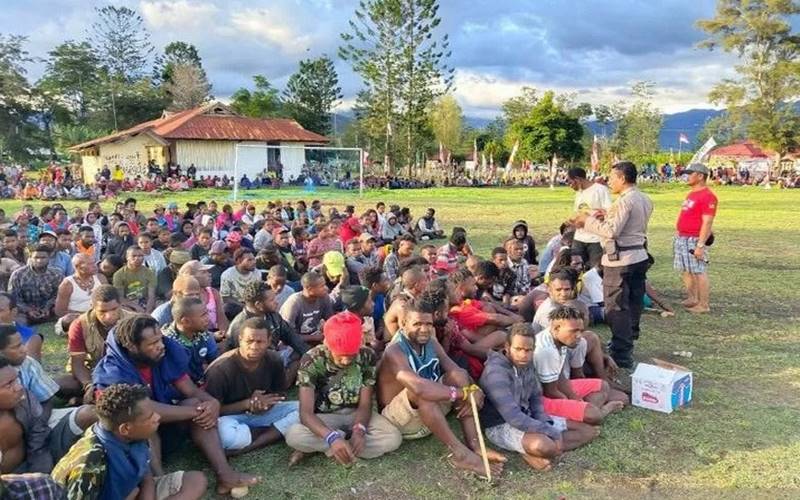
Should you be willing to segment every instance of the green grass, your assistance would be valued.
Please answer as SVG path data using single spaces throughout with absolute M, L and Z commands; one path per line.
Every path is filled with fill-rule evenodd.
M 710 498 L 797 498 L 800 493 L 800 306 L 796 284 L 800 271 L 799 191 L 767 191 L 755 188 L 717 188 L 721 208 L 714 226 L 718 239 L 712 250 L 712 315 L 692 316 L 680 311 L 672 320 L 647 315 L 636 353 L 640 360 L 655 356 L 684 364 L 695 372 L 696 388 L 692 406 L 669 415 L 633 408 L 611 418 L 595 443 L 566 455 L 561 464 L 550 473 L 534 473 L 513 455 L 501 479 L 493 487 L 454 471 L 444 459 L 446 449 L 432 438 L 404 444 L 396 453 L 346 469 L 323 457 L 313 457 L 296 468 L 287 469 L 288 448 L 280 445 L 234 460 L 235 467 L 263 475 L 264 483 L 251 491 L 252 498 L 544 498 L 659 498 L 663 497 Z M 355 192 L 321 191 L 312 196 L 340 207 L 350 202 L 362 210 L 380 200 L 410 207 L 416 216 L 432 205 L 444 226 L 464 225 L 476 250 L 484 256 L 502 240 L 515 219 L 527 219 L 541 248 L 571 211 L 573 193 L 566 188 L 462 189 L 370 192 L 360 199 Z M 680 278 L 671 270 L 671 237 L 677 212 L 686 191 L 680 187 L 645 188 L 655 203 L 648 239 L 656 261 L 649 280 L 675 305 L 680 299 Z M 64 340 L 49 335 L 45 347 L 47 368 L 57 373 L 64 365 Z M 246 192 L 257 199 L 312 199 L 298 190 Z M 191 451 L 167 464 L 172 468 L 205 467 L 197 452 Z M 180 194 L 175 201 L 227 199 L 230 192 L 215 191 Z M 138 195 L 143 209 L 172 198 Z M 673 358 L 672 351 L 693 351 L 692 359 Z M 9 214 L 20 203 L 0 202 Z M 608 329 L 598 329 L 607 339 Z

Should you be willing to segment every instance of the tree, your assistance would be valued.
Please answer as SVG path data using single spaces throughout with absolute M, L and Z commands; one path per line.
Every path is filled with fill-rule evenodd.
M 557 105 L 553 91 L 547 91 L 526 116 L 510 124 L 508 133 L 510 142 L 519 144 L 519 158 L 548 163 L 554 158 L 572 160 L 580 157 L 584 152 L 580 142 L 583 135 L 583 128 L 578 119 Z
M 133 81 L 142 76 L 148 60 L 154 49 L 150 41 L 150 36 L 140 15 L 133 10 L 126 7 L 109 6 L 95 9 L 98 19 L 91 26 L 90 37 L 97 52 L 100 56 L 102 62 L 109 70 L 112 77 L 125 81 Z
M 338 83 L 338 77 L 332 60 L 324 56 L 317 59 L 300 61 L 298 71 L 290 77 L 283 93 L 288 114 L 300 123 L 304 128 L 323 135 L 328 135 L 331 131 L 331 112 L 342 98 L 341 89 Z
M 611 108 L 608 105 L 598 104 L 593 107 L 594 114 L 596 122 L 601 125 L 602 134 L 604 138 L 606 135 L 606 129 L 607 125 L 613 121 L 613 117 Z
M 26 41 L 25 37 L 12 35 L 6 36 L 0 34 L 0 162 L 4 156 L 19 160 L 30 158 L 30 149 L 38 146 L 35 141 L 37 131 L 31 120 L 33 112 L 30 105 L 31 101 L 31 89 L 25 74 L 24 65 L 32 61 L 23 45 Z
M 520 121 L 529 115 L 531 111 L 538 101 L 537 90 L 532 87 L 524 86 L 521 90 L 521 94 L 507 100 L 502 104 L 501 109 L 505 124 L 509 124 Z
M 88 42 L 67 41 L 59 45 L 49 52 L 44 75 L 37 86 L 43 91 L 57 95 L 60 103 L 71 115 L 68 120 L 59 122 L 64 123 L 71 121 L 83 122 L 87 117 L 92 106 L 92 99 L 97 93 L 97 87 L 102 83 L 100 79 L 100 60 Z
M 350 32 L 341 34 L 344 43 L 339 50 L 340 57 L 351 63 L 353 70 L 362 77 L 370 100 L 367 104 L 372 121 L 380 120 L 381 140 L 380 152 L 384 154 L 384 162 L 387 169 L 397 154 L 409 167 L 427 142 L 429 135 L 427 114 L 431 103 L 439 96 L 448 92 L 452 86 L 453 70 L 445 64 L 450 55 L 448 38 L 446 34 L 440 38 L 434 34 L 441 21 L 438 12 L 438 0 L 363 0 L 356 10 L 354 19 L 349 22 Z M 404 140 L 392 145 L 395 131 L 401 132 Z
M 178 63 L 171 67 L 170 75 L 170 79 L 165 81 L 163 85 L 163 89 L 170 102 L 169 109 L 177 111 L 195 108 L 209 101 L 211 86 L 206 79 L 205 75 L 199 67 L 190 63 Z
M 442 97 L 434 103 L 430 116 L 431 126 L 434 136 L 438 143 L 451 152 L 454 152 L 459 144 L 461 136 L 463 119 L 462 110 L 453 96 L 449 94 Z M 470 143 L 470 150 L 472 146 Z
M 262 75 L 255 75 L 253 78 L 255 84 L 255 88 L 252 92 L 245 88 L 238 89 L 231 97 L 231 106 L 234 111 L 240 114 L 251 117 L 260 118 L 277 117 L 282 115 L 283 104 L 280 98 L 278 90 L 272 86 L 266 77 Z
M 800 145 L 800 118 L 795 104 L 800 96 L 800 37 L 792 31 L 791 17 L 800 14 L 800 3 L 790 0 L 718 0 L 715 17 L 696 23 L 710 36 L 699 45 L 712 50 L 720 48 L 724 51 L 737 54 L 742 63 L 736 66 L 738 79 L 724 79 L 711 91 L 709 98 L 712 102 L 726 105 L 730 119 L 740 123 L 746 121 L 748 134 L 762 146 L 775 152 L 775 168 L 779 170 L 781 161 L 789 151 Z
M 652 101 L 654 94 L 654 83 L 647 81 L 641 81 L 634 84 L 631 91 L 636 100 L 630 106 L 620 103 L 612 107 L 612 115 L 618 116 L 616 129 L 611 141 L 611 146 L 614 152 L 625 159 L 637 162 L 647 161 L 654 154 L 659 151 L 659 136 L 663 123 L 663 116 L 660 110 L 653 106 Z
M 208 78 L 202 65 L 202 61 L 196 48 L 194 45 L 180 41 L 175 41 L 166 45 L 163 54 L 156 57 L 154 62 L 153 79 L 154 83 L 159 84 L 165 83 L 171 80 L 174 69 L 177 65 L 186 64 L 196 66 L 202 74 L 204 80 Z
M 695 139 L 695 149 L 699 149 L 712 135 L 718 144 L 728 144 L 734 142 L 741 141 L 747 138 L 747 123 L 732 119 L 726 112 L 721 115 L 708 119 L 701 130 L 697 135 Z

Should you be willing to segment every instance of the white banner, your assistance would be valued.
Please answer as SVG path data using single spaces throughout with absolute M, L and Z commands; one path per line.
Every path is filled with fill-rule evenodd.
M 694 155 L 690 160 L 689 165 L 696 163 L 702 163 L 703 158 L 717 145 L 712 135 Z

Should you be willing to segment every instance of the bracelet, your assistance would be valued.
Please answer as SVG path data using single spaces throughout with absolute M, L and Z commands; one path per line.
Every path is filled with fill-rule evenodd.
M 364 434 L 368 433 L 367 432 L 367 430 L 366 426 L 360 423 L 358 423 L 353 426 L 353 431 L 355 431 L 357 430 Z
M 458 398 L 458 390 L 459 389 L 454 386 L 450 386 L 449 388 L 450 392 L 450 400 L 451 402 L 455 402 Z
M 335 431 L 331 431 L 325 438 L 325 441 L 329 448 L 330 447 L 331 447 L 334 442 L 342 437 L 341 433 L 337 430 L 333 430 Z

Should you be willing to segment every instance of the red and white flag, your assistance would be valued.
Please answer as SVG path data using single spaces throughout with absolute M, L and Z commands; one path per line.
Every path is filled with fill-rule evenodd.
M 600 162 L 599 143 L 596 135 L 595 134 L 592 145 L 591 158 L 591 167 L 593 172 L 598 172 L 600 169 Z
M 684 133 L 680 133 L 679 136 L 679 143 L 682 143 L 689 144 L 690 142 L 687 135 Z

